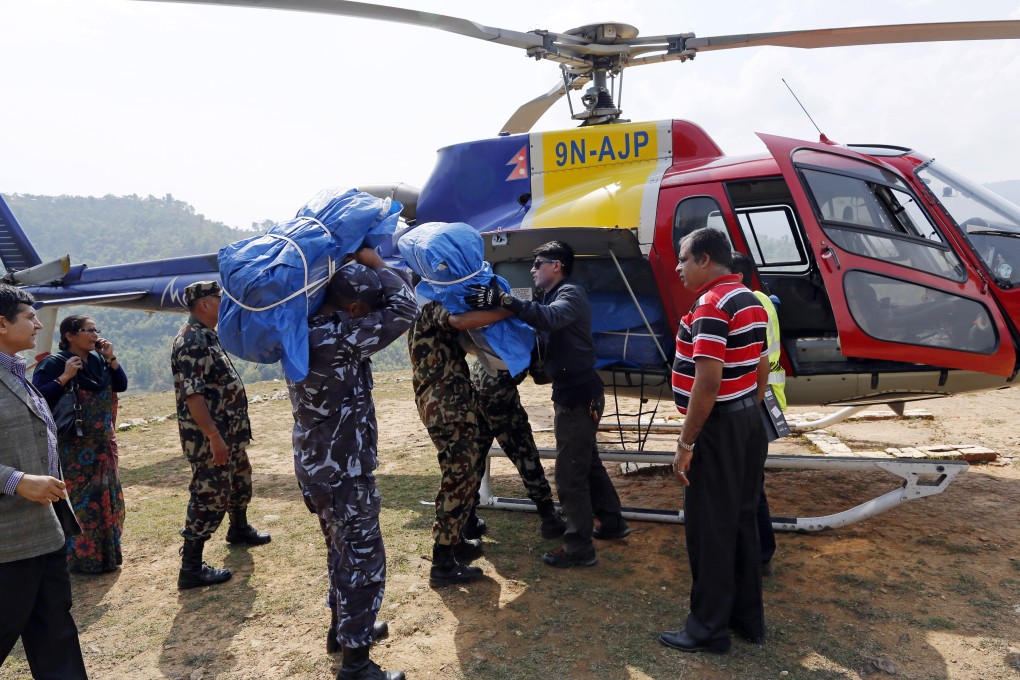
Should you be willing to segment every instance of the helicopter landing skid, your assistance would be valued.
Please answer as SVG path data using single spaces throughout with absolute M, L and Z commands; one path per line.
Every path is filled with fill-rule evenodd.
M 906 502 L 941 493 L 961 473 L 969 468 L 967 461 L 949 460 L 900 459 L 844 457 L 826 457 L 815 455 L 769 455 L 764 466 L 771 469 L 836 470 L 845 471 L 884 471 L 903 479 L 898 488 L 845 510 L 828 515 L 813 517 L 772 517 L 773 528 L 777 531 L 804 533 L 812 533 L 846 526 L 869 518 Z M 521 511 L 535 511 L 536 507 L 530 500 L 492 496 L 490 481 L 491 455 L 504 453 L 494 445 L 486 462 L 486 470 L 481 483 L 479 506 L 495 509 Z M 659 464 L 671 465 L 676 453 L 647 451 L 633 452 L 602 450 L 599 454 L 603 461 Z M 622 515 L 629 520 L 671 523 L 684 523 L 683 509 L 656 509 L 624 506 Z M 556 455 L 555 449 L 539 449 L 541 458 L 554 459 Z

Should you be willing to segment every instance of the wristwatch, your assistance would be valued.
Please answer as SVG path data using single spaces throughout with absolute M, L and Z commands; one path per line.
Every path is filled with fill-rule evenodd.
M 677 446 L 689 452 L 693 452 L 695 444 L 693 442 L 689 444 L 684 442 L 678 438 L 677 442 Z

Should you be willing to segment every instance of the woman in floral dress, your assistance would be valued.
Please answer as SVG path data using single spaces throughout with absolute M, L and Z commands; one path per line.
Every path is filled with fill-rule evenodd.
M 36 368 L 32 380 L 52 409 L 68 389 L 76 387 L 81 408 L 81 429 L 58 437 L 58 451 L 69 496 L 83 532 L 68 539 L 69 566 L 72 571 L 95 573 L 116 570 L 122 562 L 120 542 L 125 513 L 123 494 L 118 474 L 118 452 L 115 431 L 117 393 L 127 389 L 128 379 L 115 354 L 112 344 L 101 337 L 93 318 L 81 315 L 71 315 L 61 321 L 59 352 L 43 359 Z

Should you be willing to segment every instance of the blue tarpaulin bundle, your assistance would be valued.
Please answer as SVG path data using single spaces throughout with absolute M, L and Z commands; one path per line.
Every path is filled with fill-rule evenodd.
M 240 358 L 260 363 L 272 363 L 282 360 L 286 376 L 295 381 L 303 379 L 308 372 L 308 318 L 322 304 L 325 286 L 333 272 L 342 264 L 342 258 L 365 245 L 375 247 L 391 243 L 402 205 L 390 199 L 381 199 L 355 189 L 330 188 L 320 192 L 301 208 L 294 219 L 275 226 L 267 233 L 226 246 L 219 252 L 218 263 L 224 296 L 221 304 L 218 331 L 223 348 Z
M 464 223 L 442 223 L 434 222 L 420 225 L 401 236 L 398 242 L 398 249 L 409 268 L 422 278 L 416 289 L 418 297 L 439 302 L 453 314 L 470 311 L 463 299 L 472 285 L 487 285 L 493 276 L 492 267 L 484 259 L 484 246 L 482 238 L 475 229 Z M 534 340 L 534 331 L 515 316 L 480 329 L 491 348 L 507 366 L 512 375 L 516 375 L 528 367 Z M 510 291 L 508 283 L 501 277 L 496 277 L 504 291 Z
M 657 298 L 639 295 L 640 312 L 630 295 L 620 293 L 592 292 L 589 296 L 593 312 L 592 328 L 596 354 L 596 367 L 601 368 L 614 365 L 634 367 L 655 367 L 670 363 L 675 349 L 664 315 L 661 304 Z M 651 335 L 645 322 L 652 326 Z

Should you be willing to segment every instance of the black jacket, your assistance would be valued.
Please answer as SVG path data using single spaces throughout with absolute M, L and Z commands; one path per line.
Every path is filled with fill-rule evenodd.
M 574 402 L 574 397 L 585 400 L 590 399 L 603 389 L 595 371 L 595 349 L 592 335 L 591 308 L 585 288 L 568 277 L 547 293 L 541 303 L 535 302 L 515 301 L 511 308 L 519 318 L 537 330 L 539 353 L 544 362 L 545 371 L 553 380 L 553 400 L 559 403 L 566 403 L 562 397 Z

